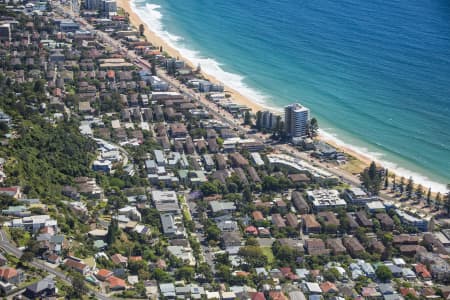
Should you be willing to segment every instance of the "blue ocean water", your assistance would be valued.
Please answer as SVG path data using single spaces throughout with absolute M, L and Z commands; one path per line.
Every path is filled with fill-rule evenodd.
M 446 0 L 395 0 L 391 1 L 327 0 L 261 0 L 249 1 L 227 0 L 142 0 L 133 3 L 139 16 L 159 35 L 194 63 L 200 63 L 203 70 L 255 100 L 277 108 L 293 102 L 299 102 L 309 107 L 325 131 L 359 151 L 383 161 L 401 175 L 413 177 L 434 189 L 445 190 L 444 184 L 450 182 L 450 2 Z

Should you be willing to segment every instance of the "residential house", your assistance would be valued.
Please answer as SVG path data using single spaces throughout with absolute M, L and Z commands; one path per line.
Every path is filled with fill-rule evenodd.
M 241 246 L 242 240 L 240 233 L 235 231 L 236 232 L 226 232 L 222 233 L 221 237 L 222 243 L 225 248 L 232 247 L 237 247 Z
M 10 196 L 16 199 L 18 199 L 22 198 L 22 194 L 21 187 L 19 186 L 13 186 L 11 187 L 0 187 L 0 194 L 5 194 Z
M 318 216 L 323 219 L 325 227 L 325 230 L 328 232 L 334 232 L 338 230 L 340 225 L 340 221 L 337 218 L 333 212 L 329 211 L 322 211 L 318 213 Z
M 255 222 L 257 222 L 264 221 L 264 217 L 261 211 L 253 211 L 252 214 L 252 216 Z
M 175 285 L 172 283 L 160 283 L 159 286 L 162 296 L 166 299 L 175 299 L 176 297 L 176 292 Z
M 106 280 L 109 284 L 109 289 L 110 291 L 114 291 L 125 290 L 126 288 L 126 282 L 122 279 L 115 276 L 111 276 L 106 279 Z
M 418 245 L 420 241 L 420 237 L 417 235 L 402 234 L 398 235 L 395 235 L 393 238 L 393 243 L 395 246 L 406 245 Z
M 342 239 L 343 243 L 343 245 L 347 248 L 348 252 L 353 256 L 351 257 L 359 257 L 363 252 L 364 254 L 365 250 L 356 237 L 348 236 L 347 236 Z
M 307 240 L 306 241 L 305 247 L 309 255 L 317 256 L 320 255 L 327 255 L 330 253 L 330 249 L 326 249 L 325 244 L 321 239 L 312 238 Z
M 320 223 L 316 220 L 315 216 L 311 214 L 307 214 L 302 216 L 303 224 L 303 229 L 306 234 L 315 233 L 320 233 L 321 231 L 321 227 Z
M 297 217 L 297 216 L 291 213 L 287 213 L 289 214 L 286 214 L 286 222 L 288 226 L 295 228 L 297 228 L 299 224 Z
M 310 212 L 310 208 L 308 204 L 304 198 L 301 192 L 295 191 L 293 191 L 291 195 L 291 200 L 294 206 L 297 210 L 299 214 L 307 214 Z
M 424 264 L 419 263 L 415 265 L 415 271 L 417 275 L 418 276 L 424 280 L 430 280 L 432 277 L 430 272 Z
M 152 193 L 152 199 L 156 209 L 161 213 L 165 213 L 180 214 L 181 212 L 179 205 L 177 196 L 175 192 L 176 191 L 171 191 L 153 190 Z
M 128 258 L 118 253 L 111 256 L 111 261 L 116 265 L 120 265 L 124 267 L 126 267 L 128 263 Z
M 383 230 L 388 231 L 392 231 L 394 227 L 394 222 L 392 218 L 386 213 L 377 213 L 375 216 L 379 221 Z
M 281 215 L 277 213 L 276 214 L 272 214 L 272 221 L 273 225 L 277 228 L 282 228 L 286 227 L 286 225 L 285 221 Z
M 52 277 L 47 277 L 39 281 L 28 286 L 25 291 L 23 295 L 27 298 L 30 299 L 47 299 L 48 297 L 52 297 L 56 295 L 56 285 Z
M 184 238 L 186 235 L 186 231 L 185 231 L 181 217 L 169 213 L 165 213 L 160 215 L 161 222 L 164 235 L 170 238 Z
M 286 238 L 282 238 L 278 239 L 278 240 L 281 246 L 286 246 L 294 250 L 298 253 L 303 253 L 304 251 L 304 246 L 301 241 L 297 240 L 298 239 Z
M 237 153 L 233 153 L 229 154 L 229 158 L 233 167 L 245 167 L 249 165 L 249 163 L 247 159 L 243 157 L 241 153 L 235 152 Z
M 0 280 L 16 285 L 20 283 L 24 280 L 24 274 L 22 271 L 9 267 L 1 267 L 0 270 Z
M 232 202 L 226 202 L 212 201 L 209 203 L 212 215 L 215 216 L 225 215 L 233 213 L 236 209 L 236 207 L 234 203 Z
M 341 239 L 339 238 L 333 238 L 331 239 L 327 239 L 326 243 L 328 248 L 330 248 L 333 255 L 342 255 L 346 253 L 347 252 L 346 249 L 343 244 Z
M 386 249 L 384 245 L 381 241 L 379 241 L 376 239 L 372 239 L 369 243 L 369 249 L 374 252 L 379 254 L 383 254 L 384 253 Z
M 112 271 L 105 269 L 100 269 L 96 274 L 95 276 L 101 281 L 106 281 L 109 277 L 113 276 L 114 273 Z
M 249 165 L 248 167 L 247 165 L 247 171 L 253 183 L 261 183 L 262 181 L 260 177 L 254 167 Z
M 69 258 L 64 262 L 64 266 L 77 272 L 78 272 L 84 276 L 85 275 L 90 271 L 90 267 L 86 264 L 85 264 L 80 261 L 73 259 Z
M 355 214 L 357 222 L 362 226 L 367 228 L 371 228 L 373 227 L 373 223 L 368 217 L 365 211 L 361 210 Z
M 323 294 L 337 294 L 339 291 L 337 287 L 334 283 L 327 281 L 324 282 L 320 284 L 320 286 L 321 289 Z

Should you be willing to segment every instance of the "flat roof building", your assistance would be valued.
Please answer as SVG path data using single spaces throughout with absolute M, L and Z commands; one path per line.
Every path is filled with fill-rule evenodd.
M 331 190 L 321 189 L 319 190 L 309 191 L 307 192 L 309 200 L 313 203 L 314 209 L 317 211 L 336 208 L 346 207 L 346 201 L 340 198 L 338 190 Z
M 152 199 L 154 203 L 156 209 L 161 212 L 171 213 L 178 214 L 180 213 L 180 209 L 177 197 L 175 191 L 167 191 L 155 190 L 153 191 L 152 192 Z

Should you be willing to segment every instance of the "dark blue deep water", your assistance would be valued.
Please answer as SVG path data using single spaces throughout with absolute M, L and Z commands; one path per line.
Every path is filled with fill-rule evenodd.
M 195 63 L 201 63 L 203 70 L 258 101 L 277 108 L 293 102 L 300 102 L 309 107 L 326 132 L 370 155 L 386 162 L 406 177 L 410 174 L 427 185 L 438 186 L 429 181 L 445 184 L 450 182 L 450 2 L 446 0 L 395 0 L 391 1 L 329 0 L 247 0 L 147 0 L 134 3 L 140 16 L 159 34 Z

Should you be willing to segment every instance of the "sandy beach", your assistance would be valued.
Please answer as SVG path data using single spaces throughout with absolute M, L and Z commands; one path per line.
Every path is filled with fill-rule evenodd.
M 159 47 L 162 46 L 164 51 L 173 57 L 177 57 L 184 60 L 187 64 L 193 68 L 197 68 L 191 62 L 180 54 L 180 52 L 169 45 L 151 30 L 151 29 L 132 9 L 130 0 L 117 0 L 118 6 L 122 8 L 129 16 L 130 21 L 132 25 L 138 28 L 140 24 L 143 24 L 145 28 L 144 34 L 148 41 L 154 45 Z M 249 99 L 241 94 L 237 91 L 225 85 L 226 92 L 232 95 L 232 99 L 239 104 L 245 105 L 250 108 L 255 113 L 260 110 L 268 110 L 269 108 L 263 106 Z M 371 161 L 370 159 L 350 149 L 341 146 L 326 138 L 319 136 L 319 138 L 341 150 L 352 156 L 360 161 L 365 165 L 369 165 Z M 203 76 L 213 82 L 219 83 L 217 79 L 210 75 L 203 72 Z
M 158 47 L 163 46 L 163 51 L 167 52 L 170 56 L 179 58 L 186 62 L 188 65 L 194 69 L 198 66 L 193 66 L 193 63 L 181 55 L 180 52 L 175 49 L 169 45 L 152 31 L 150 27 L 131 9 L 131 0 L 117 0 L 118 6 L 128 13 L 131 24 L 137 28 L 138 28 L 141 23 L 145 26 L 145 30 L 144 34 L 148 41 L 154 45 Z M 232 98 L 236 103 L 244 105 L 248 107 L 255 113 L 260 110 L 267 110 L 267 108 L 253 101 L 244 96 L 237 91 L 225 85 L 225 91 L 232 96 Z M 212 76 L 203 72 L 202 75 L 206 78 L 212 82 L 217 83 L 222 83 Z
M 183 60 L 191 67 L 195 69 L 197 66 L 187 59 L 182 56 L 180 52 L 169 45 L 154 32 L 132 9 L 130 0 L 117 0 L 118 6 L 122 8 L 129 16 L 130 21 L 132 25 L 138 28 L 140 24 L 143 24 L 145 28 L 144 34 L 147 40 L 155 46 L 159 47 L 162 46 L 164 51 L 173 57 L 176 57 Z M 338 167 L 341 169 L 349 173 L 349 175 L 361 172 L 364 167 L 368 166 L 373 159 L 344 145 L 343 145 L 325 136 L 320 135 L 317 137 L 354 158 L 350 163 Z M 232 100 L 236 103 L 244 105 L 250 108 L 255 113 L 260 110 L 272 110 L 269 108 L 257 103 L 253 100 L 248 98 L 237 91 L 228 86 L 224 85 L 226 92 L 232 96 Z M 215 83 L 219 83 L 224 84 L 211 75 L 202 72 L 202 75 L 209 80 Z M 382 165 L 383 164 L 380 160 L 376 162 Z M 390 170 L 391 172 L 396 170 Z

